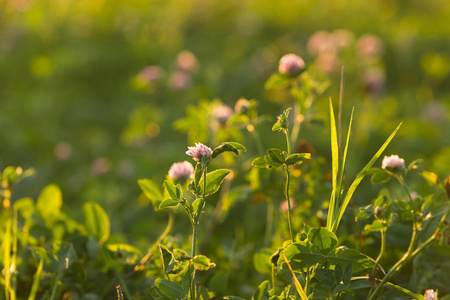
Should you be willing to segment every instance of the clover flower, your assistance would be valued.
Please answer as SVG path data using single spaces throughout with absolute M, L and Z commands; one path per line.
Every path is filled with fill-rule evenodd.
M 305 63 L 302 58 L 294 54 L 286 54 L 280 59 L 279 64 L 279 73 L 287 75 L 291 77 L 295 77 L 305 69 Z
M 212 153 L 212 149 L 208 147 L 201 143 L 197 143 L 196 142 L 195 147 L 188 147 L 188 151 L 186 151 L 186 154 L 193 157 L 193 159 L 197 161 L 198 162 L 200 162 L 203 157 L 210 157 Z
M 227 105 L 223 104 L 220 105 L 214 108 L 213 113 L 213 117 L 218 121 L 221 126 L 224 126 L 228 120 L 233 114 L 233 109 Z
M 401 158 L 397 155 L 393 155 L 389 156 L 385 156 L 382 162 L 382 167 L 380 168 L 396 173 L 401 173 L 405 168 L 405 164 L 404 159 Z
M 188 180 L 188 179 L 192 179 L 194 175 L 194 169 L 191 163 L 190 163 L 186 161 L 183 162 L 173 163 L 169 170 L 168 175 L 168 176 L 176 181 L 184 182 Z
M 244 98 L 240 98 L 236 103 L 234 109 L 236 113 L 245 113 L 249 110 L 251 106 L 250 102 L 246 99 Z
M 425 300 L 436 300 L 437 298 L 437 294 L 434 290 L 430 289 L 429 289 L 425 291 L 424 296 Z

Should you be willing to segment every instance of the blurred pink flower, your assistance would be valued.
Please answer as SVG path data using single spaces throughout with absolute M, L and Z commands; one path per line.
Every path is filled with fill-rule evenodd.
M 169 170 L 168 175 L 168 176 L 176 181 L 186 182 L 188 179 L 192 179 L 194 175 L 194 169 L 191 163 L 190 163 L 186 161 L 183 162 L 173 163 Z
M 292 54 L 287 54 L 282 57 L 279 62 L 279 73 L 287 75 L 291 77 L 293 77 L 297 75 L 302 71 L 304 70 L 306 65 L 302 58 L 296 55 L 291 53 Z
M 67 142 L 61 141 L 63 142 L 58 142 L 54 149 L 54 153 L 57 158 L 61 160 L 65 160 L 69 158 L 72 153 L 72 146 Z
M 213 110 L 213 117 L 218 121 L 221 126 L 224 126 L 228 120 L 233 114 L 233 109 L 227 105 L 223 104 L 216 106 Z
M 327 73 L 333 73 L 339 70 L 339 63 L 337 55 L 338 54 L 334 51 L 330 51 L 328 52 L 324 52 L 320 53 L 317 59 L 317 67 L 321 70 Z
M 198 162 L 200 162 L 203 157 L 210 157 L 212 153 L 212 149 L 208 147 L 201 143 L 197 143 L 196 142 L 195 147 L 188 147 L 188 151 L 186 151 L 186 154 L 193 157 L 193 159 L 197 161 Z
M 287 200 L 283 200 L 285 201 L 281 202 L 279 209 L 280 209 L 280 212 L 284 213 L 288 212 L 288 204 Z M 291 211 L 297 206 L 293 198 L 290 198 L 290 203 Z
M 239 114 L 240 113 L 245 113 L 249 110 L 251 105 L 249 101 L 248 100 L 244 98 L 240 98 L 236 103 L 234 109 L 235 112 Z
M 186 72 L 192 72 L 196 70 L 198 66 L 198 62 L 196 58 L 193 53 L 187 50 L 184 50 L 179 53 L 177 57 L 177 65 L 178 69 L 179 69 Z
M 169 86 L 176 90 L 183 90 L 190 86 L 191 84 L 191 79 L 190 74 L 181 71 L 177 71 L 171 75 L 169 79 Z
M 314 33 L 309 39 L 307 43 L 307 48 L 310 54 L 314 55 L 318 55 L 320 53 L 325 51 L 334 50 L 334 45 L 332 42 L 332 38 L 331 40 L 330 35 L 331 34 L 326 31 L 321 30 Z
M 354 36 L 352 32 L 348 30 L 342 29 L 336 29 L 332 34 L 333 41 L 334 45 L 338 48 L 342 48 L 346 47 L 352 43 L 354 39 Z
M 437 294 L 434 290 L 430 289 L 429 289 L 425 291 L 424 296 L 425 300 L 436 300 L 437 298 Z
M 109 159 L 105 157 L 100 157 L 95 160 L 92 166 L 92 169 L 94 173 L 98 175 L 102 175 L 110 171 L 111 167 L 111 164 Z
M 374 35 L 370 34 L 363 34 L 365 35 L 361 36 L 357 42 L 357 46 L 358 52 L 361 57 L 371 57 L 378 56 L 382 53 L 383 43 L 380 38 Z
M 159 66 L 153 65 L 151 66 L 149 66 L 140 71 L 139 75 L 138 75 L 143 81 L 147 83 L 156 81 L 160 79 L 162 75 L 163 71 L 162 70 Z
M 401 158 L 397 155 L 392 155 L 390 156 L 385 156 L 382 162 L 382 167 L 380 168 L 385 169 L 394 172 L 402 172 L 405 168 L 405 164 L 404 159 Z
M 384 92 L 385 88 L 385 73 L 381 70 L 377 68 L 372 68 L 368 70 L 367 70 L 364 75 L 364 82 L 368 93 L 378 98 L 382 96 Z

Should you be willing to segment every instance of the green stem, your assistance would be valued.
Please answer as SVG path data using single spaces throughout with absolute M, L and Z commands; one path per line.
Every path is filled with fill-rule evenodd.
M 288 157 L 291 153 L 291 142 L 289 133 L 289 129 L 286 129 L 285 132 L 287 144 L 287 149 Z
M 384 228 L 380 230 L 381 236 L 381 243 L 380 252 L 377 258 L 376 259 L 375 263 L 372 273 L 374 276 L 377 269 L 379 262 L 383 254 L 385 249 L 386 237 L 386 228 Z
M 197 228 L 199 223 L 199 219 L 206 202 L 205 200 L 206 196 L 206 182 L 207 164 L 203 166 L 203 193 L 202 197 L 203 201 L 203 204 L 200 204 L 200 207 L 198 211 L 195 215 L 194 217 L 193 232 L 192 241 L 191 258 L 195 257 L 196 253 Z M 191 291 L 191 299 L 194 300 L 195 298 L 195 272 L 196 274 L 195 267 L 192 272 Z
M 286 189 L 285 191 L 286 199 L 288 206 L 288 223 L 289 227 L 290 237 L 292 243 L 294 242 L 293 235 L 291 217 L 291 209 L 289 191 L 290 179 L 290 175 L 289 166 L 285 166 L 286 178 Z
M 388 280 L 396 274 L 403 266 L 409 262 L 419 253 L 429 245 L 436 237 L 439 233 L 449 213 L 450 206 L 449 208 L 448 206 L 446 211 L 441 218 L 440 224 L 436 229 L 432 236 L 426 240 L 423 244 L 416 249 L 417 250 L 412 251 L 412 246 L 417 238 L 416 236 L 417 234 L 415 229 L 413 232 L 413 236 L 411 240 L 410 246 L 405 254 L 389 271 L 382 280 L 377 286 L 373 293 L 369 295 L 368 300 L 373 300 L 377 299 L 382 287 L 386 284 Z

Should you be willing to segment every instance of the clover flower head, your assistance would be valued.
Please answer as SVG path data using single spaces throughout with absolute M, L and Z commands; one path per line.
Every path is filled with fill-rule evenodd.
M 424 296 L 425 300 L 436 300 L 437 298 L 437 294 L 434 290 L 430 289 L 429 289 L 425 291 Z
M 249 110 L 251 106 L 250 102 L 246 99 L 244 98 L 240 98 L 236 103 L 234 109 L 236 113 L 245 113 Z
M 279 73 L 287 75 L 291 77 L 295 77 L 305 69 L 305 63 L 302 58 L 296 55 L 291 53 L 292 54 L 287 54 L 282 57 L 279 62 Z
M 201 143 L 197 143 L 196 142 L 195 147 L 188 147 L 188 151 L 186 151 L 186 154 L 193 157 L 193 159 L 197 161 L 198 162 L 200 162 L 203 157 L 210 157 L 212 153 L 212 149 L 208 147 Z
M 176 181 L 186 182 L 188 179 L 192 179 L 194 175 L 194 169 L 191 163 L 190 163 L 186 161 L 183 162 L 173 163 L 169 170 L 168 175 L 168 176 Z
M 288 212 L 288 208 L 289 208 L 287 200 L 283 200 L 285 201 L 281 202 L 279 209 L 280 209 L 280 212 L 284 213 Z M 292 211 L 297 206 L 294 199 L 291 197 L 289 203 Z
M 221 126 L 224 126 L 228 120 L 233 114 L 233 109 L 227 105 L 223 104 L 220 105 L 214 108 L 213 113 L 214 118 L 218 121 Z
M 391 171 L 395 173 L 401 173 L 405 168 L 405 161 L 397 155 L 392 155 L 390 156 L 385 156 L 382 162 L 382 169 L 385 169 Z

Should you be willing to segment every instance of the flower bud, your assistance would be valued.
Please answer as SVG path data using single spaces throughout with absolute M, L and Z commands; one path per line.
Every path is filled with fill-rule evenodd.
M 225 125 L 228 120 L 233 114 L 233 109 L 230 107 L 224 104 L 221 104 L 213 109 L 213 117 L 217 120 L 220 125 L 221 126 L 225 126 Z
M 382 162 L 382 167 L 380 168 L 390 171 L 394 173 L 402 173 L 405 169 L 405 164 L 404 159 L 401 158 L 397 155 L 392 155 L 390 156 L 385 156 Z
M 192 179 L 194 176 L 194 170 L 193 165 L 186 161 L 183 162 L 173 163 L 169 170 L 168 175 L 168 176 L 176 181 L 183 183 L 185 183 L 188 179 Z
M 429 289 L 425 291 L 424 296 L 425 300 L 436 300 L 437 298 L 437 294 L 434 290 L 430 289 Z
M 279 65 L 279 69 L 278 69 L 280 74 L 288 75 L 290 77 L 294 77 L 300 74 L 304 70 L 306 66 L 305 63 L 302 58 L 294 54 L 285 54 L 280 60 Z

